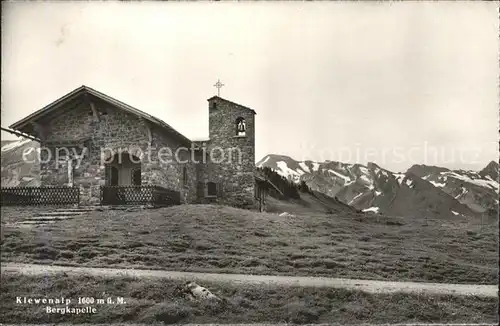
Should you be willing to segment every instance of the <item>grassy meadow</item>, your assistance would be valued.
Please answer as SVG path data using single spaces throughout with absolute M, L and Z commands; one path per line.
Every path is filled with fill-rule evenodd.
M 1 321 L 5 323 L 157 323 L 173 324 L 178 323 L 335 323 L 346 324 L 369 323 L 497 323 L 497 300 L 493 298 L 446 296 L 435 295 L 431 296 L 403 294 L 375 294 L 337 289 L 298 287 L 293 286 L 283 287 L 258 285 L 244 286 L 225 283 L 201 283 L 222 299 L 222 303 L 208 302 L 193 302 L 182 295 L 180 289 L 184 281 L 166 279 L 108 278 L 84 276 L 51 275 L 50 277 L 9 274 L 2 275 L 0 299 L 2 303 Z M 88 306 L 96 308 L 96 314 L 72 314 L 46 313 L 46 305 L 24 305 L 15 302 L 17 296 L 72 299 L 70 307 L 81 308 Z M 116 297 L 123 297 L 124 304 L 102 304 L 76 305 L 77 297 L 110 298 L 117 302 Z M 51 307 L 64 307 L 59 304 Z
M 346 214 L 328 214 L 318 211 L 298 210 L 295 216 L 280 216 L 274 213 L 262 213 L 215 205 L 182 205 L 175 207 L 134 211 L 113 210 L 95 211 L 72 219 L 30 228 L 14 228 L 11 223 L 33 215 L 37 209 L 2 207 L 1 260 L 5 262 L 36 263 L 101 267 L 159 269 L 183 271 L 337 277 L 384 280 L 490 284 L 497 284 L 498 256 L 498 222 L 481 225 L 480 221 L 419 219 L 373 216 L 358 213 Z

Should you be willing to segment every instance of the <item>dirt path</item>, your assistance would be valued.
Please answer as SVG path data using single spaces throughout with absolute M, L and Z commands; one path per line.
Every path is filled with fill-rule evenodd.
M 64 272 L 70 275 L 86 275 L 116 277 L 121 276 L 162 278 L 181 279 L 195 279 L 201 281 L 221 281 L 244 284 L 271 284 L 295 286 L 322 287 L 340 288 L 363 291 L 373 293 L 396 293 L 394 292 L 437 294 L 462 295 L 471 295 L 487 297 L 498 297 L 498 285 L 483 285 L 461 284 L 405 282 L 400 282 L 365 280 L 348 279 L 317 277 L 304 277 L 257 275 L 201 273 L 151 270 L 125 269 L 74 267 L 46 265 L 2 263 L 1 268 L 2 273 L 19 273 L 31 275 L 51 274 Z

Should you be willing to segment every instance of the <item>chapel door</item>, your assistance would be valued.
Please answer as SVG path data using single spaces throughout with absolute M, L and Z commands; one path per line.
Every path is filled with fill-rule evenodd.
M 118 186 L 119 182 L 119 171 L 117 167 L 113 166 L 111 166 L 110 169 L 110 186 Z
M 115 187 L 105 187 L 103 193 L 102 204 L 107 205 L 119 204 L 119 189 Z M 107 186 L 118 186 L 119 178 L 119 171 L 117 167 L 113 166 L 109 166 L 107 170 Z

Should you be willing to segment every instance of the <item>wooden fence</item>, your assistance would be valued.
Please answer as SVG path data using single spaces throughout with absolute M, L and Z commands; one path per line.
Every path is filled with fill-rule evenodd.
M 76 187 L 11 187 L 7 188 L 1 188 L 1 197 L 0 201 L 2 206 L 23 205 L 62 205 L 79 204 L 79 189 Z
M 157 206 L 168 206 L 180 204 L 180 192 L 164 188 L 159 186 L 147 185 L 143 185 L 139 186 L 101 186 L 101 193 L 100 197 L 102 205 L 142 205 L 151 204 Z

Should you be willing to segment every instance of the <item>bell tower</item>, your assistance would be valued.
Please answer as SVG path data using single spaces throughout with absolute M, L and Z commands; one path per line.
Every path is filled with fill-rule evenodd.
M 207 150 L 209 158 L 208 168 L 209 180 L 220 185 L 220 202 L 227 202 L 231 204 L 241 201 L 254 204 L 254 187 L 255 181 L 254 177 L 255 161 L 255 118 L 256 112 L 252 109 L 217 96 L 208 99 L 209 109 L 209 140 Z

